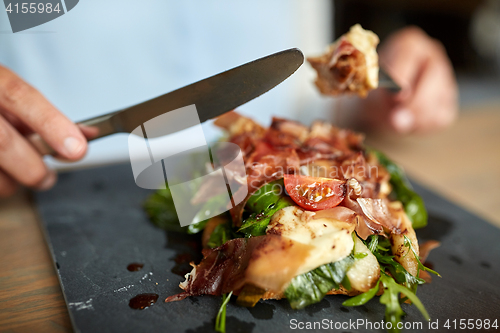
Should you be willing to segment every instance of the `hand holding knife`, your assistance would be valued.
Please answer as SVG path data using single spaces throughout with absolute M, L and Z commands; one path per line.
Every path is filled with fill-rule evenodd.
M 129 133 L 145 122 L 167 112 L 189 105 L 195 104 L 198 111 L 201 122 L 214 118 L 239 106 L 261 95 L 276 86 L 296 71 L 303 63 L 304 57 L 301 51 L 297 49 L 289 49 L 253 61 L 184 87 L 147 101 L 122 110 L 113 112 L 77 123 L 88 133 L 89 141 L 112 134 L 123 132 Z M 37 134 L 33 134 L 28 138 L 42 155 L 55 155 L 55 150 L 50 146 Z M 185 129 L 181 125 L 177 131 Z

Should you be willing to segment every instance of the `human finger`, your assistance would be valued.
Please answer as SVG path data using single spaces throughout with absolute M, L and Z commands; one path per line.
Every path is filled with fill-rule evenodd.
M 16 181 L 26 186 L 41 189 L 46 189 L 51 187 L 54 183 L 56 179 L 54 174 L 48 170 L 42 158 L 34 148 L 29 144 L 27 140 L 23 137 L 14 129 L 10 123 L 0 116 L 0 169 Z
M 24 123 L 37 133 L 53 148 L 63 157 L 70 160 L 78 160 L 84 156 L 87 148 L 87 141 L 77 126 L 56 109 L 42 94 L 25 82 L 14 73 L 7 69 L 0 66 L 0 107 L 3 111 L 11 114 Z

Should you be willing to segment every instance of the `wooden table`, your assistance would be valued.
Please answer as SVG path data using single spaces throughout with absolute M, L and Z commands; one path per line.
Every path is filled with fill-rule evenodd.
M 403 166 L 412 177 L 453 201 L 465 207 L 500 227 L 500 145 L 500 105 L 464 112 L 456 124 L 449 130 L 433 136 L 398 138 L 391 136 L 381 136 L 368 138 L 368 143 L 384 151 Z M 26 191 L 21 191 L 16 196 L 0 202 L 0 332 L 56 332 L 71 331 L 71 325 L 55 271 L 33 206 Z
M 390 135 L 368 138 L 367 143 L 381 150 L 404 167 L 408 174 L 418 181 L 452 201 L 460 205 L 500 227 L 500 105 L 478 107 L 476 110 L 464 110 L 459 119 L 452 128 L 441 133 L 423 137 L 412 136 L 403 138 Z

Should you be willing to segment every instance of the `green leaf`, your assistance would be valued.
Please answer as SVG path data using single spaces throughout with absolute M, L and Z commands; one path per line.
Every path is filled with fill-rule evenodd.
M 186 227 L 184 227 L 188 234 L 195 234 L 202 231 L 205 227 L 208 221 L 208 219 L 195 223 L 193 223 L 189 225 Z
M 392 326 L 391 332 L 399 332 L 396 325 L 400 322 L 404 312 L 401 307 L 401 303 L 408 299 L 415 305 L 427 321 L 429 316 L 425 308 L 415 293 L 418 285 L 426 282 L 424 280 L 410 274 L 402 265 L 395 261 L 391 251 L 391 247 L 389 239 L 378 235 L 372 235 L 364 241 L 369 250 L 376 256 L 381 268 L 381 276 L 375 287 L 362 294 L 346 300 L 342 305 L 349 306 L 355 306 L 364 304 L 374 297 L 379 289 L 379 284 L 381 281 L 384 287 L 384 291 L 380 298 L 380 302 L 386 306 L 385 317 L 387 322 L 391 322 Z M 422 265 L 409 238 L 404 235 L 404 246 L 408 247 L 414 254 L 417 259 L 419 269 L 430 270 Z M 400 294 L 406 296 L 401 299 Z M 386 271 L 390 272 L 391 276 L 386 273 Z
M 225 243 L 229 240 L 235 237 L 231 237 L 233 236 L 231 222 L 227 222 L 229 223 L 223 223 L 216 226 L 209 239 L 206 245 L 210 248 L 215 248 Z
M 301 275 L 294 277 L 284 293 L 290 304 L 293 309 L 300 309 L 311 304 L 320 302 L 329 291 L 333 289 L 338 289 L 340 284 L 345 280 L 347 271 L 353 264 L 355 259 L 353 253 L 347 257 L 339 261 L 332 263 L 323 265 L 315 269 Z
M 350 255 L 343 259 L 339 261 L 332 263 L 320 266 L 314 270 L 317 274 L 323 275 L 325 277 L 333 280 L 337 284 L 341 284 L 345 277 L 347 272 L 354 263 L 355 259 L 354 254 L 351 253 Z
M 180 226 L 171 194 L 169 188 L 165 189 L 159 190 L 151 195 L 144 203 L 144 208 L 146 212 L 153 224 L 162 229 L 178 232 L 185 232 L 186 228 Z
M 401 321 L 401 317 L 405 314 L 401 307 L 399 293 L 400 292 L 393 288 L 396 284 L 393 279 L 382 273 L 381 280 L 384 286 L 384 293 L 381 295 L 379 300 L 381 304 L 384 304 L 386 308 L 385 311 L 385 321 L 392 323 L 392 329 L 388 330 L 391 332 L 397 332 L 401 331 L 397 328 L 397 324 Z M 393 284 L 390 283 L 392 280 Z
M 379 285 L 381 281 L 385 289 L 380 297 L 379 301 L 386 306 L 385 315 L 385 321 L 392 323 L 392 329 L 388 330 L 391 332 L 399 332 L 396 325 L 401 321 L 401 317 L 405 314 L 401 307 L 401 303 L 405 302 L 405 298 L 401 298 L 400 293 L 408 299 L 416 306 L 426 320 L 430 319 L 429 315 L 425 308 L 413 291 L 399 284 L 391 277 L 382 271 L 381 272 L 381 276 L 375 287 L 364 293 L 344 301 L 342 305 L 347 306 L 359 306 L 365 304 L 375 296 L 379 290 Z
M 218 211 L 226 207 L 227 203 L 227 193 L 222 194 L 217 196 L 212 197 L 208 200 L 203 205 L 193 219 L 193 223 L 188 226 L 188 233 L 193 234 L 200 232 L 204 229 L 208 220 L 212 215 L 213 210 Z
M 344 306 L 359 306 L 365 304 L 375 296 L 379 290 L 380 279 L 375 286 L 366 292 L 362 294 L 352 297 L 341 304 Z
M 381 267 L 382 271 L 388 270 L 397 282 L 403 284 L 415 292 L 417 285 L 426 283 L 423 279 L 414 276 L 405 269 L 401 264 L 394 260 L 394 256 L 392 254 L 389 239 L 378 235 L 373 235 L 365 241 L 366 246 L 370 249 L 377 259 Z
M 417 308 L 421 313 L 425 320 L 430 320 L 430 316 L 421 302 L 415 294 L 409 289 L 399 284 L 391 277 L 384 273 L 383 272 L 380 279 L 384 286 L 384 294 L 380 298 L 380 303 L 385 304 L 386 306 L 386 321 L 390 321 L 393 325 L 393 327 L 396 327 L 397 323 L 401 321 L 401 317 L 404 313 L 401 307 L 400 303 L 402 300 L 399 296 L 400 293 L 407 297 Z
M 386 306 L 386 321 L 391 322 L 393 328 L 390 332 L 398 332 L 397 326 L 405 312 L 401 309 L 401 304 L 408 298 L 418 309 L 427 321 L 429 316 L 423 305 L 415 294 L 417 286 L 426 282 L 424 280 L 410 274 L 402 265 L 395 261 L 391 251 L 389 239 L 378 235 L 372 235 L 364 243 L 376 257 L 381 267 L 381 276 L 379 280 L 384 285 L 384 292 L 380 298 L 380 302 Z M 359 295 L 344 302 L 344 305 L 360 305 L 365 303 L 376 294 L 376 290 L 372 289 L 364 294 Z M 411 241 L 408 237 L 404 236 L 404 246 L 408 247 L 414 254 L 417 260 L 420 269 L 424 269 L 412 245 Z M 406 298 L 400 298 L 401 293 Z M 391 276 L 386 273 L 386 271 L 390 272 Z
M 244 233 L 247 237 L 264 235 L 267 227 L 273 215 L 279 210 L 286 207 L 294 205 L 294 202 L 284 192 L 284 187 L 283 178 L 263 185 L 262 187 L 249 198 L 245 207 L 246 211 L 252 213 L 243 221 L 242 225 L 238 231 Z
M 294 205 L 294 202 L 288 197 L 283 196 L 279 198 L 276 202 L 268 206 L 268 208 L 261 212 L 251 214 L 248 218 L 243 221 L 242 225 L 238 231 L 244 233 L 247 237 L 265 235 L 266 229 L 273 215 L 278 211 L 283 208 Z
M 402 200 L 403 206 L 404 204 L 405 211 L 408 217 L 412 223 L 413 228 L 416 229 L 424 227 L 427 225 L 428 216 L 423 200 L 419 195 L 412 191 L 408 195 L 404 202 Z
M 172 196 L 169 188 L 168 188 L 159 190 L 151 195 L 144 203 L 144 208 L 150 219 L 157 227 L 170 231 L 179 232 L 186 232 L 190 234 L 195 234 L 202 231 L 205 227 L 210 215 L 210 211 L 217 210 L 226 205 L 227 195 L 225 194 L 210 198 L 199 210 L 194 219 L 195 222 L 185 227 L 180 226 Z
M 301 309 L 307 306 L 321 301 L 328 291 L 339 287 L 333 280 L 324 277 L 318 274 L 314 270 L 295 277 L 285 291 L 285 295 L 293 309 Z
M 285 195 L 284 179 L 280 179 L 265 184 L 254 193 L 250 197 L 247 202 L 245 209 L 253 213 L 259 213 L 269 209 L 271 205 L 275 204 L 279 199 Z
M 374 149 L 369 149 L 377 158 L 380 164 L 386 168 L 390 175 L 390 182 L 392 186 L 394 194 L 397 200 L 401 201 L 405 209 L 406 214 L 412 223 L 413 229 L 421 228 L 427 225 L 428 215 L 422 198 L 415 192 L 413 190 L 402 168 L 393 162 L 381 152 Z
M 364 258 L 369 254 L 365 253 L 361 253 L 363 252 L 354 254 L 354 259 L 362 259 Z
M 437 272 L 425 266 L 421 263 L 420 258 L 416 253 L 416 252 L 410 239 L 405 235 L 403 235 L 404 237 L 404 246 L 408 247 L 413 253 L 417 261 L 419 270 L 422 270 L 427 271 L 441 277 L 441 275 Z
M 387 269 L 398 283 L 405 285 L 408 288 L 416 292 L 416 289 L 419 284 L 424 284 L 426 281 L 418 277 L 414 276 L 405 269 L 402 265 L 397 262 L 393 260 L 388 267 L 386 266 Z
M 372 253 L 375 253 L 376 249 L 377 251 L 379 237 L 376 236 L 378 235 L 371 235 L 373 236 L 369 236 L 369 237 L 365 242 L 365 244 Z M 369 238 L 369 242 L 368 240 Z
M 229 301 L 231 297 L 233 292 L 232 291 L 228 294 L 226 294 L 222 295 L 222 303 L 220 308 L 216 317 L 215 328 L 216 331 L 221 333 L 225 333 L 226 331 L 226 308 Z
M 353 288 L 352 287 L 349 279 L 347 275 L 345 275 L 345 276 L 341 283 L 344 288 L 349 291 Z
M 170 231 L 185 232 L 192 234 L 198 233 L 204 229 L 208 218 L 211 216 L 210 211 L 223 207 L 225 208 L 227 197 L 226 193 L 210 198 L 207 202 L 200 206 L 193 207 L 190 202 L 185 202 L 179 203 L 186 206 L 194 211 L 198 210 L 191 224 L 185 227 L 181 227 L 177 215 L 171 192 L 167 184 L 166 189 L 158 190 L 149 197 L 144 204 L 144 208 L 150 219 L 157 227 Z M 184 163 L 176 165 L 176 174 L 182 175 L 177 181 L 181 179 L 191 179 L 188 187 L 181 187 L 177 190 L 184 192 L 179 197 L 186 198 L 191 198 L 197 193 L 201 186 L 204 178 L 198 169 L 190 167 L 193 165 L 204 165 L 206 161 L 206 152 L 196 152 L 187 156 L 188 158 Z

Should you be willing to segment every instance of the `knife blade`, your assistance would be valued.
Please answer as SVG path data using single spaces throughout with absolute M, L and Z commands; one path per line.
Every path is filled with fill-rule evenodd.
M 201 122 L 214 118 L 238 107 L 270 90 L 294 73 L 303 63 L 304 57 L 300 49 L 292 48 L 250 62 L 210 77 L 136 105 L 100 116 L 82 121 L 76 124 L 97 128 L 98 134 L 92 137 L 89 141 L 109 135 L 122 132 L 130 132 L 147 121 L 167 112 L 195 103 Z M 55 151 L 36 133 L 28 138 L 42 155 L 54 155 Z M 185 128 L 179 127 L 179 131 Z

